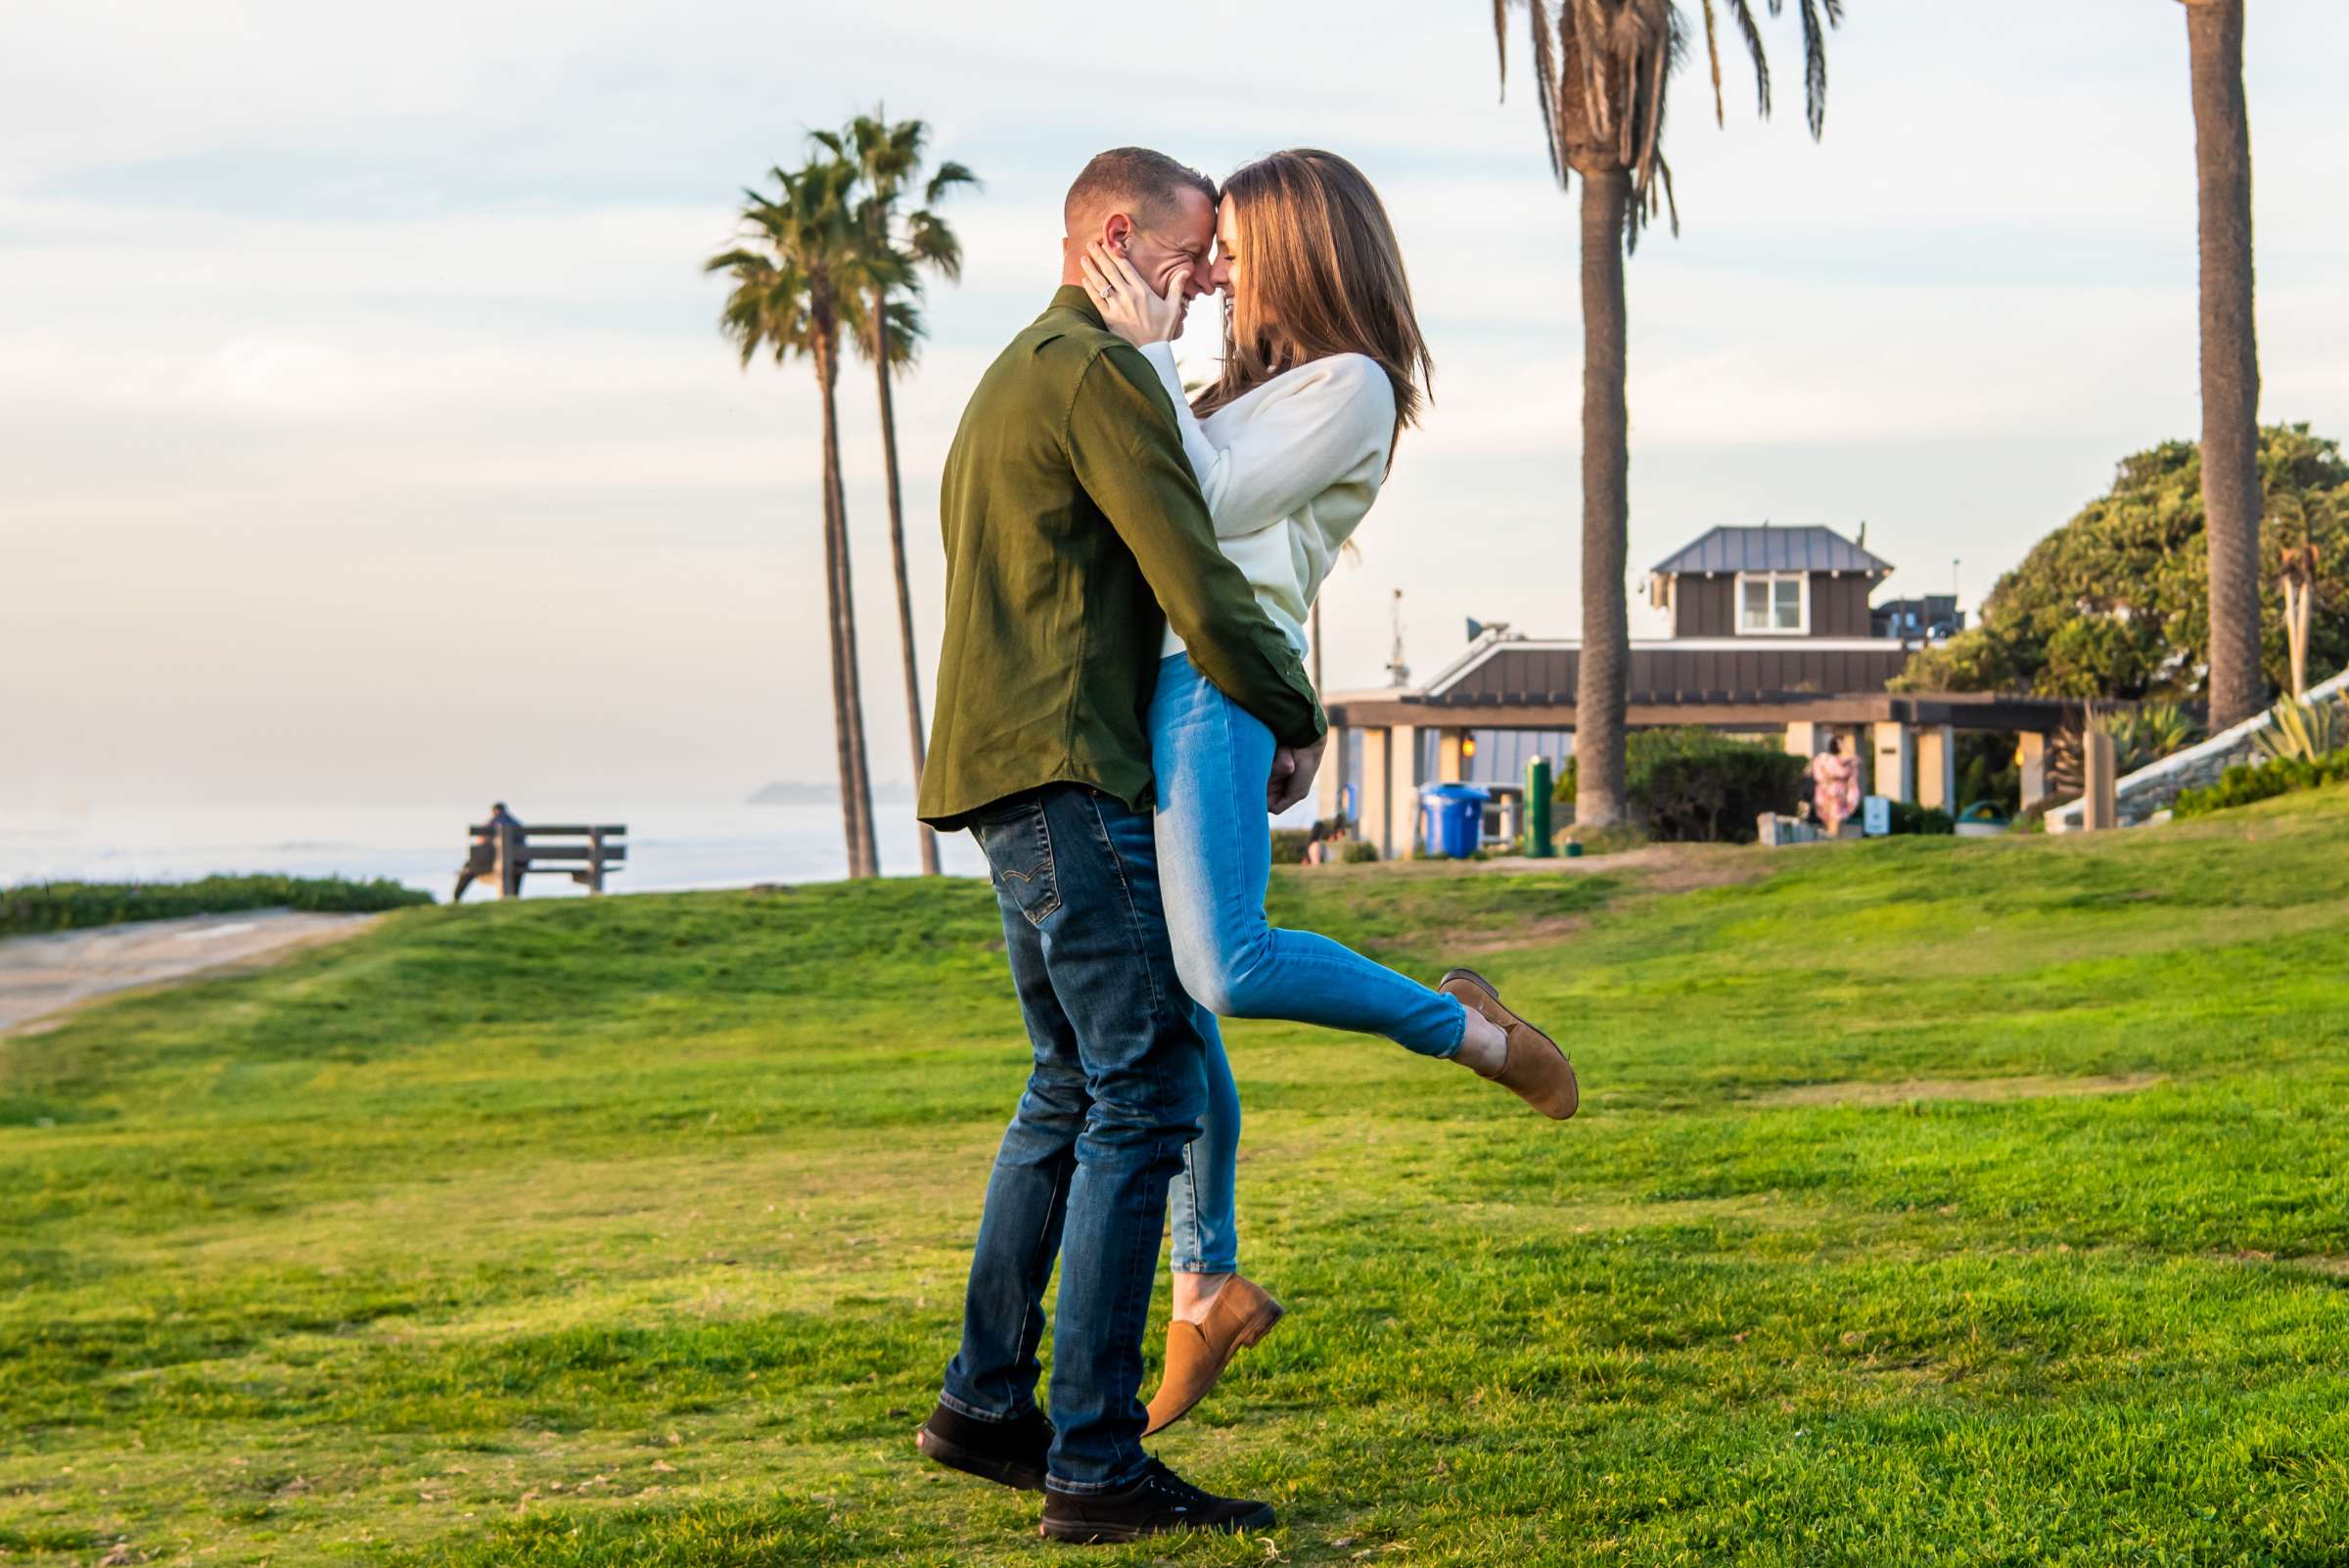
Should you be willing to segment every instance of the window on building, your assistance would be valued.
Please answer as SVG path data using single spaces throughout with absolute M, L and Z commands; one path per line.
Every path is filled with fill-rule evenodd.
M 1737 626 L 1739 633 L 1801 633 L 1808 630 L 1808 578 L 1802 574 L 1741 574 L 1737 580 L 1739 612 Z

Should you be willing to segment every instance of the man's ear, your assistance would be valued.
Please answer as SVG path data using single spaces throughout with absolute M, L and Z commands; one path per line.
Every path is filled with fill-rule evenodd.
M 1105 221 L 1103 228 L 1103 239 L 1111 249 L 1123 252 L 1134 229 L 1134 225 L 1129 215 L 1123 212 L 1113 212 Z

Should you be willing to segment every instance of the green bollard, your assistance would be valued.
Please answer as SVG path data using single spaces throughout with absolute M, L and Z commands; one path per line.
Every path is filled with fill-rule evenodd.
M 1528 761 L 1526 774 L 1525 853 L 1532 857 L 1550 857 L 1555 853 L 1552 839 L 1552 790 L 1551 767 L 1548 758 L 1537 756 Z

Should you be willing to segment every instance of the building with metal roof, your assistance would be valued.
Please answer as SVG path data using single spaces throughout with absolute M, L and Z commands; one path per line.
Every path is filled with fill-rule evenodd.
M 1892 575 L 1894 567 L 1854 542 L 1822 526 L 1782 527 L 1767 523 L 1755 526 L 1718 526 L 1652 568 L 1652 576 L 1710 575 L 1765 572 L 1852 573 L 1878 579 Z
M 1955 734 L 1961 729 L 2018 733 L 2026 805 L 2043 794 L 2045 739 L 2058 728 L 2079 725 L 2082 704 L 2051 699 L 1965 694 L 1895 694 L 1887 688 L 1923 641 L 1902 618 L 1873 616 L 1870 597 L 1895 567 L 1828 528 L 1718 526 L 1659 563 L 1649 576 L 1651 600 L 1671 616 L 1672 635 L 1630 642 L 1626 723 L 1633 728 L 1694 725 L 1775 741 L 1808 758 L 1837 735 L 1873 769 L 1875 791 L 1894 799 L 1956 807 Z M 1512 789 L 1530 756 L 1549 756 L 1559 765 L 1571 752 L 1580 671 L 1579 638 L 1535 638 L 1496 626 L 1479 631 L 1467 648 L 1422 686 L 1328 695 L 1333 746 L 1321 773 L 1322 815 L 1351 815 L 1383 854 L 1409 853 L 1421 785 L 1468 781 Z

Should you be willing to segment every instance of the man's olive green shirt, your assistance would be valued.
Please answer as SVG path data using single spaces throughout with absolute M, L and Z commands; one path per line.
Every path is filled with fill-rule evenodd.
M 1297 654 L 1217 544 L 1210 515 L 1181 446 L 1171 400 L 1145 358 L 1104 328 L 1084 290 L 1067 285 L 989 368 L 966 408 L 945 464 L 941 514 L 947 566 L 945 622 L 933 735 L 916 808 L 921 819 L 946 829 L 1006 796 L 1058 781 L 1091 785 L 1140 810 L 1153 803 L 1146 720 L 1166 627 L 1171 623 L 1204 676 L 1291 746 L 1309 745 L 1323 734 L 1323 717 Z

